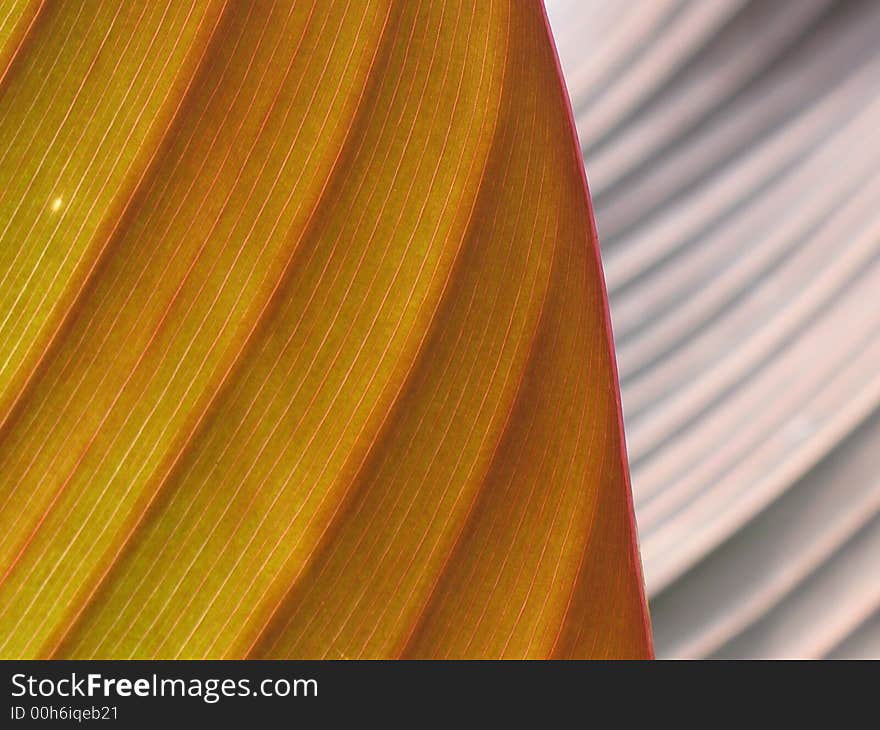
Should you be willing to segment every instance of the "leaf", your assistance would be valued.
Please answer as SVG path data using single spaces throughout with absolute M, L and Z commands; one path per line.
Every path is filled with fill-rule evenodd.
M 0 100 L 2 247 L 0 346 L 0 654 L 9 657 L 512 657 L 647 656 L 650 646 L 627 479 L 607 312 L 594 232 L 568 107 L 540 4 L 515 2 L 199 2 L 17 4 L 6 39 Z

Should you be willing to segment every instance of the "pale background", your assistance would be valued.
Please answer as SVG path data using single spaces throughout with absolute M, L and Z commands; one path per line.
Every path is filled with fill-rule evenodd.
M 880 168 L 880 2 L 808 0 L 546 0 L 576 118 L 599 229 L 616 339 L 635 501 L 658 657 L 880 657 Z

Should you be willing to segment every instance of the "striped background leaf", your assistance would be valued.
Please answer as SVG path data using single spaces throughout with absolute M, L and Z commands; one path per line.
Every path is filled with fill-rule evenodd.
M 880 588 L 875 564 L 880 535 L 880 482 L 876 458 L 880 436 L 880 311 L 875 304 L 880 283 L 880 44 L 880 3 L 862 0 L 547 0 L 578 124 L 602 245 L 616 340 L 634 495 L 657 651 L 669 658 L 880 657 Z

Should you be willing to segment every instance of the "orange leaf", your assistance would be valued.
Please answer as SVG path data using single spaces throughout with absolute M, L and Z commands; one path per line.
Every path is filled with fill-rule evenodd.
M 567 103 L 541 5 L 528 2 L 199 2 L 18 4 L 2 30 L 0 213 L 0 654 L 9 657 L 644 657 L 650 648 L 620 425 L 616 378 L 595 235 Z

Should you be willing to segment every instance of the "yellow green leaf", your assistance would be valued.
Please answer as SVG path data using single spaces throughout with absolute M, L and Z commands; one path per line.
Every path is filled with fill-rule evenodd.
M 568 108 L 542 8 L 538 2 L 390 0 L 314 2 L 14 2 L 0 12 L 0 314 L 0 651 L 3 657 L 647 657 L 650 647 L 620 425 L 616 378 L 596 240 Z

